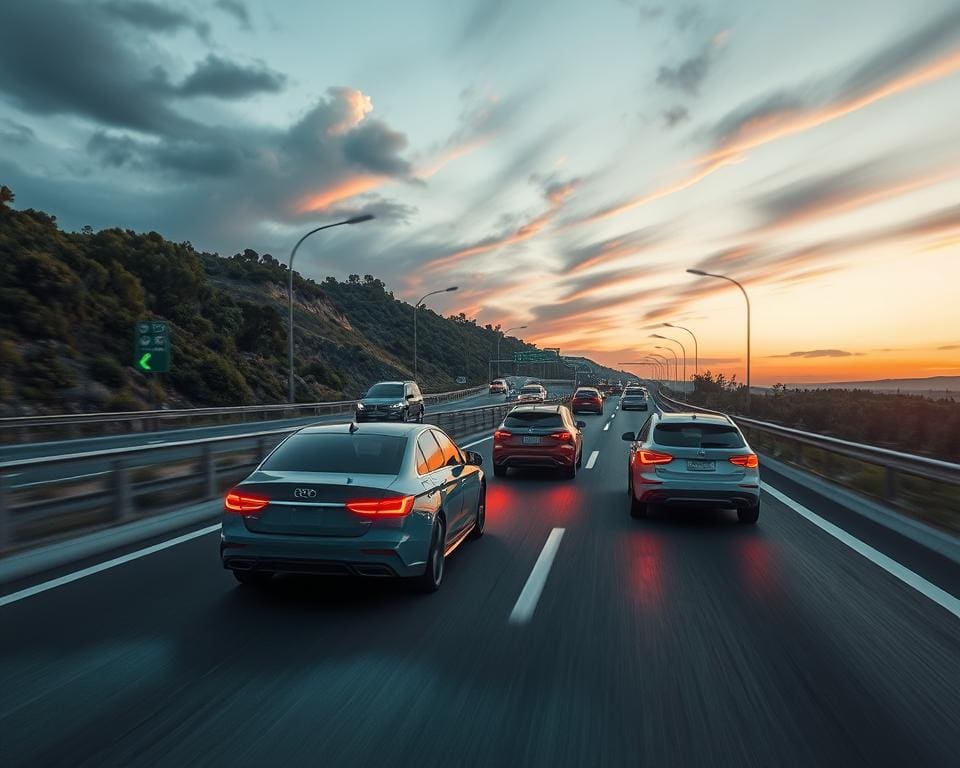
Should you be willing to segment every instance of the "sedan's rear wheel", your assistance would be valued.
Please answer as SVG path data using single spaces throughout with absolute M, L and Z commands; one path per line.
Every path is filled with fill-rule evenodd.
M 631 487 L 630 498 L 631 503 L 630 512 L 631 517 L 635 519 L 642 519 L 647 517 L 648 513 L 648 504 L 639 501 L 636 496 L 632 488 Z
M 505 477 L 507 473 L 507 467 L 505 466 L 494 464 L 493 467 L 493 472 L 495 477 Z
M 416 590 L 422 593 L 432 593 L 437 591 L 441 585 L 444 571 L 445 561 L 444 551 L 445 547 L 444 525 L 442 520 L 438 517 L 434 524 L 432 533 L 431 542 L 424 571 L 422 575 L 413 578 L 413 585 Z
M 570 466 L 562 469 L 562 474 L 563 478 L 568 479 L 575 479 L 577 472 L 578 463 L 575 460 Z
M 756 505 L 752 507 L 740 507 L 737 509 L 738 521 L 742 524 L 755 524 L 758 520 L 760 509 L 760 502 L 758 498 Z
M 485 485 L 481 485 L 481 487 L 475 519 L 474 526 L 470 534 L 470 538 L 474 540 L 481 538 L 483 536 L 485 523 L 485 507 L 486 489 Z

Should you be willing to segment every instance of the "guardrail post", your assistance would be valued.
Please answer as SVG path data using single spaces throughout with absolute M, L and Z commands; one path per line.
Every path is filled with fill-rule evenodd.
M 885 498 L 891 500 L 896 499 L 899 495 L 899 473 L 894 467 L 886 467 L 884 473 L 884 490 Z
M 0 472 L 0 551 L 5 550 L 9 544 L 11 536 L 10 532 L 11 526 L 8 518 L 7 491 L 6 487 L 7 483 L 6 476 Z
M 115 517 L 119 520 L 124 520 L 130 518 L 132 511 L 132 503 L 129 470 L 123 460 L 117 460 L 113 462 L 113 469 L 115 500 Z
M 217 494 L 216 471 L 216 461 L 211 444 L 204 444 L 202 451 L 202 463 L 204 479 L 205 499 L 215 498 Z

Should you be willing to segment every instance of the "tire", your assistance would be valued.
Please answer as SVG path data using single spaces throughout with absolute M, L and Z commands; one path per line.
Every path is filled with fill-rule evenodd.
M 562 477 L 565 479 L 571 480 L 576 478 L 578 465 L 577 462 L 573 462 L 570 467 L 566 467 L 561 470 Z
M 630 514 L 633 519 L 643 519 L 647 517 L 648 513 L 648 504 L 639 502 L 631 491 L 631 501 Z
M 442 582 L 444 569 L 445 527 L 442 520 L 438 516 L 433 527 L 430 548 L 427 555 L 425 568 L 423 574 L 412 578 L 411 585 L 416 591 L 425 594 L 431 594 L 438 590 Z
M 470 540 L 477 540 L 483 536 L 485 523 L 485 507 L 486 489 L 485 485 L 481 485 L 481 487 L 474 527 L 469 535 Z
M 424 420 L 424 411 L 426 409 L 422 407 L 418 415 L 417 422 L 418 423 L 422 424 Z
M 505 477 L 507 473 L 507 467 L 495 464 L 493 466 L 493 472 L 495 477 Z
M 738 522 L 742 524 L 755 524 L 757 523 L 760 511 L 760 504 L 759 498 L 755 507 L 741 507 L 737 509 Z
M 256 587 L 265 587 L 271 583 L 273 577 L 272 573 L 256 571 L 243 571 L 233 570 L 232 573 L 235 579 L 242 585 Z
M 582 449 L 579 455 L 578 455 L 576 463 L 576 467 L 578 468 L 582 467 Z

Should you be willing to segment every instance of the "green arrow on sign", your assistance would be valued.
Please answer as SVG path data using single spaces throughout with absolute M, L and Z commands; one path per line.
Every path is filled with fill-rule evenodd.
M 147 371 L 152 370 L 149 363 L 153 353 L 145 353 L 139 360 L 139 367 L 143 370 Z

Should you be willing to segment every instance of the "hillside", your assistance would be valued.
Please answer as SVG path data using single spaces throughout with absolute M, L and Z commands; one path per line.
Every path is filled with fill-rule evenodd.
M 932 377 L 899 379 L 885 379 L 869 381 L 857 381 L 820 383 L 786 384 L 789 389 L 843 389 L 866 390 L 874 392 L 921 394 L 931 396 L 943 396 L 950 393 L 960 393 L 960 376 L 936 376 Z
M 287 268 L 270 255 L 246 250 L 229 258 L 195 250 L 189 242 L 172 243 L 158 234 L 116 229 L 70 233 L 59 229 L 53 216 L 34 210 L 0 208 L 0 415 L 171 407 L 216 406 L 283 402 L 286 398 L 286 346 Z M 305 402 L 355 397 L 374 380 L 413 376 L 412 306 L 395 298 L 382 282 L 369 275 L 351 275 L 346 283 L 329 278 L 321 284 L 294 273 L 297 401 Z M 418 320 L 420 383 L 426 392 L 456 389 L 455 377 L 466 376 L 470 386 L 485 382 L 498 334 L 492 326 L 480 326 L 464 316 L 445 318 L 423 308 Z M 171 324 L 172 366 L 169 374 L 144 374 L 133 369 L 133 325 L 142 319 L 164 319 Z M 510 336 L 501 343 L 501 356 L 536 348 Z

